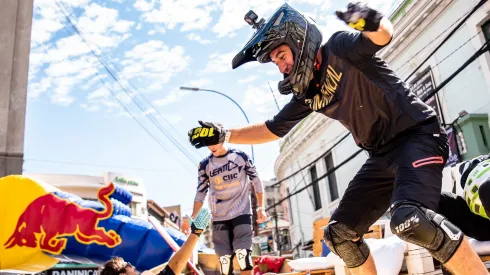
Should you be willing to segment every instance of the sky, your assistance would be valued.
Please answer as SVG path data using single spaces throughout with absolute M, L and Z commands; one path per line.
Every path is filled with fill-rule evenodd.
M 197 184 L 197 164 L 210 153 L 207 148 L 196 149 L 188 143 L 187 132 L 198 125 L 197 120 L 220 122 L 227 128 L 247 125 L 246 117 L 233 102 L 221 95 L 203 91 L 179 91 L 180 86 L 196 87 L 218 91 L 230 97 L 242 107 L 251 123 L 259 123 L 273 117 L 292 96 L 278 94 L 277 85 L 282 76 L 273 64 L 248 63 L 235 70 L 231 70 L 231 60 L 242 48 L 253 34 L 253 30 L 242 18 L 251 9 L 266 20 L 281 5 L 286 2 L 314 19 L 323 33 L 324 42 L 336 31 L 348 28 L 334 16 L 334 11 L 346 7 L 348 0 L 314 0 L 266 1 L 260 0 L 98 0 L 34 0 L 25 136 L 24 173 L 69 174 L 102 176 L 107 171 L 123 173 L 141 179 L 145 184 L 149 198 L 164 206 L 181 205 L 185 213 L 190 213 Z M 254 146 L 254 160 L 262 180 L 274 178 L 274 163 L 279 153 L 279 141 Z M 389 10 L 392 0 L 366 1 L 373 7 L 385 12 Z M 251 154 L 250 145 L 229 145 Z

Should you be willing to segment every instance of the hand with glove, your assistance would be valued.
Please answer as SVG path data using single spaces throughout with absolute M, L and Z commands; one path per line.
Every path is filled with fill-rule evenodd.
M 198 214 L 194 220 L 191 217 L 187 216 L 187 223 L 190 224 L 190 229 L 192 234 L 194 234 L 199 237 L 204 230 L 205 230 L 211 219 L 211 212 L 206 208 L 201 208 L 201 209 Z
M 374 32 L 379 29 L 381 20 L 384 16 L 379 12 L 370 8 L 364 3 L 360 2 L 354 2 L 348 4 L 347 10 L 341 11 L 336 11 L 336 14 L 339 19 L 347 23 L 350 27 L 360 31 Z
M 190 130 L 188 133 L 190 143 L 196 148 L 198 149 L 205 146 L 209 146 L 219 144 L 225 142 L 227 132 L 221 124 L 217 123 L 199 121 L 200 127 L 196 127 Z

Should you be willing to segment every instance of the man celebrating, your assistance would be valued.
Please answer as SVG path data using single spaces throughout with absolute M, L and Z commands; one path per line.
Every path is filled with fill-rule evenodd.
M 325 230 L 324 238 L 331 251 L 340 256 L 353 274 L 376 274 L 376 268 L 368 246 L 362 237 L 373 223 L 389 208 L 391 213 L 391 229 L 399 238 L 423 247 L 455 274 L 488 274 L 484 266 L 460 230 L 440 214 L 436 213 L 442 185 L 442 171 L 448 155 L 448 141 L 444 130 L 439 123 L 434 110 L 419 99 L 408 87 L 376 53 L 391 41 L 393 32 L 392 24 L 377 11 L 361 3 L 350 3 L 346 11 L 337 11 L 336 16 L 358 31 L 354 32 L 339 31 L 333 34 L 325 45 L 321 45 L 322 35 L 313 22 L 287 4 L 280 7 L 269 20 L 256 22 L 257 15 L 250 10 L 244 19 L 257 30 L 251 39 L 232 61 L 233 70 L 249 61 L 273 62 L 284 76 L 278 87 L 280 94 L 293 94 L 292 99 L 273 119 L 254 125 L 233 129 L 224 129 L 220 124 L 204 123 L 188 132 L 190 141 L 196 148 L 216 144 L 225 140 L 237 144 L 256 144 L 274 141 L 284 136 L 298 123 L 314 111 L 321 113 L 342 123 L 351 133 L 358 146 L 366 150 L 370 157 L 352 180 Z
M 266 222 L 266 215 L 263 205 L 263 186 L 252 161 L 246 153 L 236 149 L 227 149 L 222 143 L 208 146 L 211 154 L 199 163 L 199 181 L 193 209 L 192 218 L 199 212 L 209 191 L 208 200 L 212 214 L 213 228 L 213 241 L 216 253 L 219 257 L 221 274 L 227 275 L 233 273 L 233 257 L 236 256 L 242 274 L 251 275 L 253 269 L 251 256 L 252 240 L 253 236 L 249 178 L 255 189 L 258 207 L 257 209 L 258 223 Z M 190 224 L 185 221 L 182 225 L 182 230 L 187 233 Z

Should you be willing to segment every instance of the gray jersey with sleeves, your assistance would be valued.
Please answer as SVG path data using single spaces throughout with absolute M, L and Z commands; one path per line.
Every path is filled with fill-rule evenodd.
M 213 221 L 223 221 L 230 220 L 238 216 L 251 213 L 250 186 L 250 181 L 254 186 L 256 192 L 263 192 L 263 187 L 254 165 L 250 157 L 243 151 L 236 149 L 229 149 L 225 155 L 217 157 L 213 156 L 212 154 L 200 162 L 198 169 L 199 175 L 197 191 L 195 201 L 203 202 L 208 194 L 209 206 L 213 216 Z

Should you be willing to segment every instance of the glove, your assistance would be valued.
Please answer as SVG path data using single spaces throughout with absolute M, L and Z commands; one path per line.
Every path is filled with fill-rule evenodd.
M 222 125 L 218 123 L 206 122 L 199 121 L 200 127 L 192 128 L 188 133 L 190 143 L 196 148 L 198 149 L 205 146 L 209 146 L 219 144 L 225 142 L 226 131 Z
M 346 11 L 336 11 L 336 14 L 339 19 L 347 23 L 350 27 L 360 31 L 365 31 L 372 32 L 377 31 L 380 25 L 380 22 L 383 17 L 381 13 L 375 10 L 368 7 L 365 3 L 359 2 L 355 2 L 353 3 L 349 3 Z
M 198 214 L 194 220 L 188 216 L 187 217 L 189 223 L 191 228 L 191 233 L 196 235 L 199 237 L 201 234 L 206 228 L 211 218 L 211 214 L 209 210 L 206 208 L 201 208 L 201 209 Z

